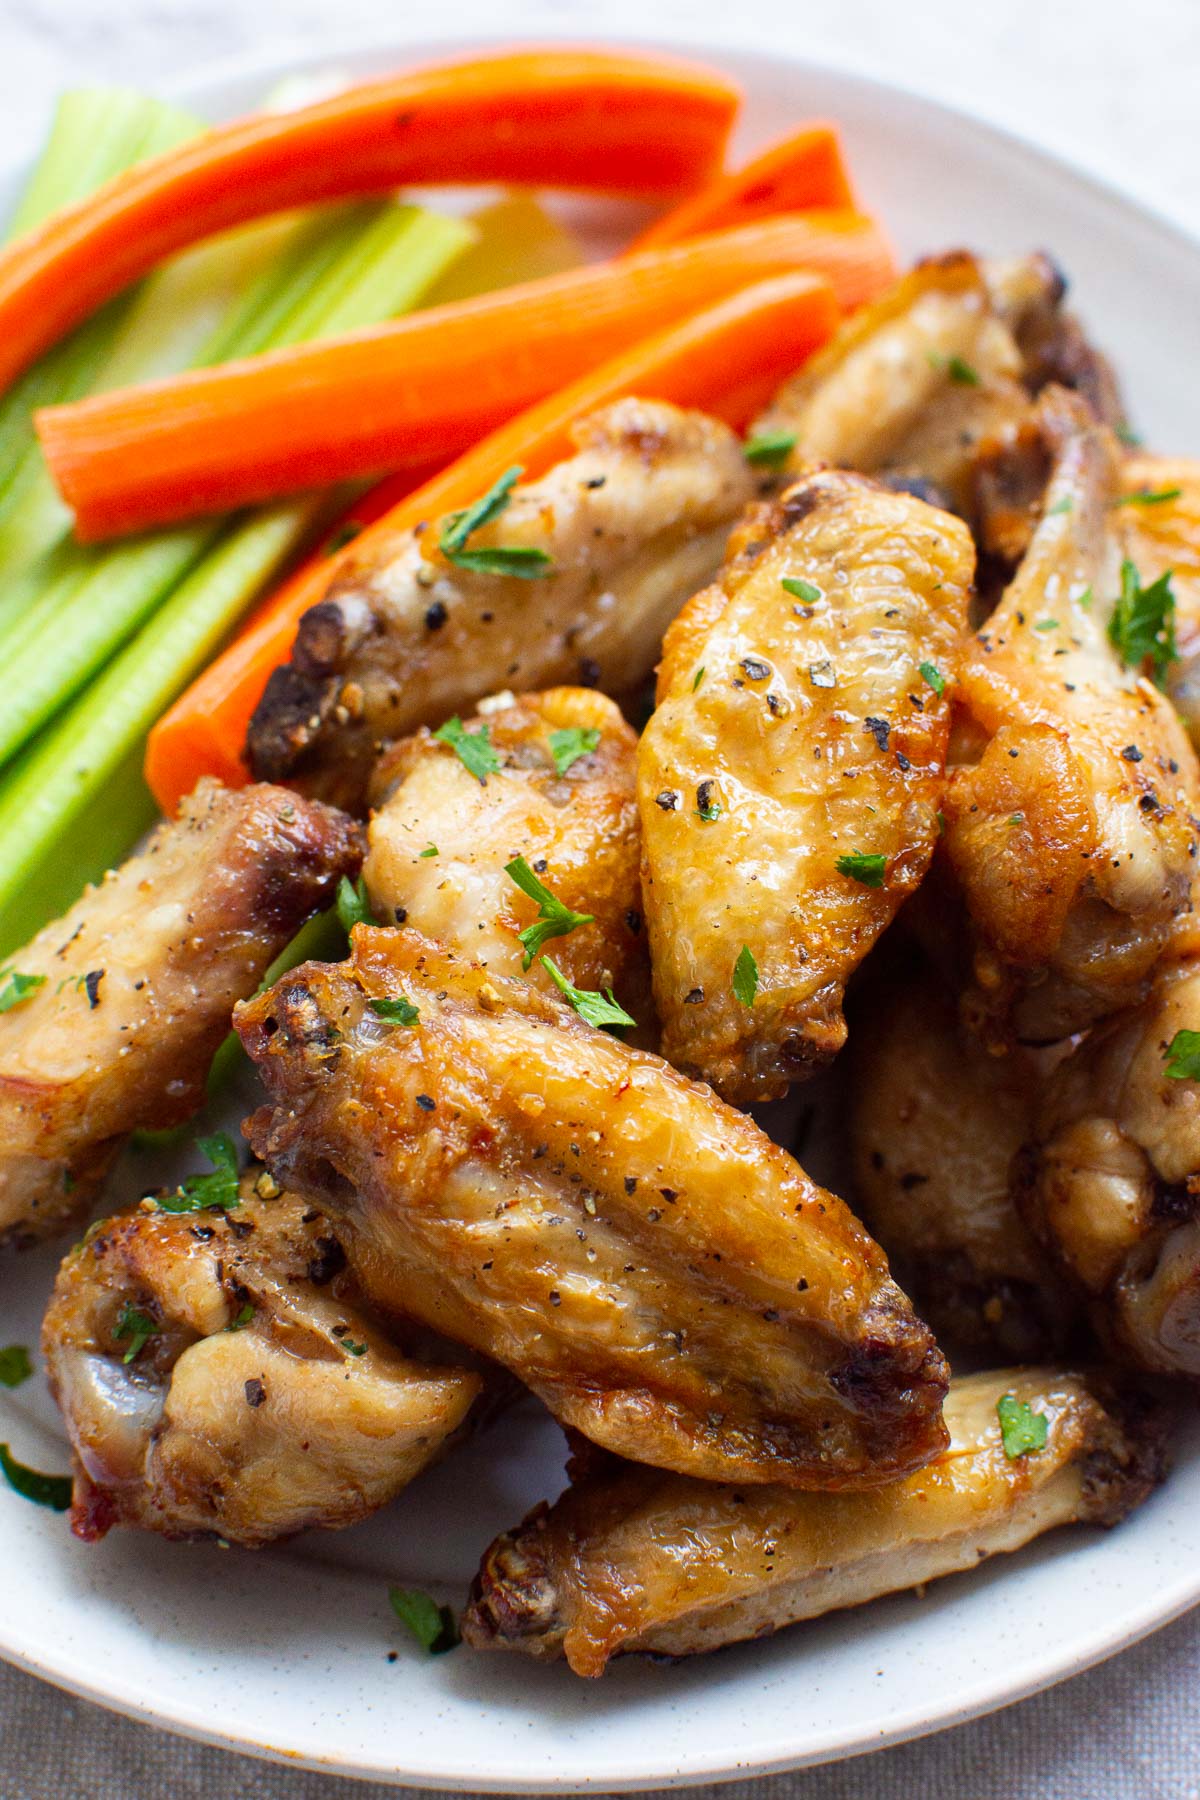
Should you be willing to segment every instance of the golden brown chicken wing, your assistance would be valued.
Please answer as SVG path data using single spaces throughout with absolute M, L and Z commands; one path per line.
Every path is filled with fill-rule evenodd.
M 274 674 L 249 729 L 248 754 L 254 773 L 273 780 L 296 774 L 313 790 L 357 808 L 377 745 L 467 709 L 498 688 L 528 689 L 581 680 L 619 693 L 633 688 L 652 669 L 664 629 L 679 607 L 719 566 L 727 532 L 753 491 L 753 478 L 734 435 L 717 421 L 661 403 L 629 398 L 583 421 L 574 432 L 578 452 L 536 481 L 518 487 L 450 558 L 438 546 L 449 519 L 401 536 L 372 561 L 348 573 L 303 619 L 290 663 Z M 524 576 L 481 566 L 485 552 L 525 556 Z
M 639 746 L 638 787 L 643 839 L 643 884 L 664 1055 L 738 1103 L 773 1096 L 835 1054 L 845 1038 L 844 984 L 928 868 L 937 836 L 949 721 L 949 693 L 973 566 L 971 539 L 962 523 L 906 494 L 890 493 L 858 475 L 825 470 L 792 485 L 774 507 L 759 509 L 735 535 L 721 581 L 692 600 L 668 632 L 655 712 Z M 757 976 L 749 989 L 743 979 L 748 957 Z
M 1165 1422 L 1141 1397 L 1131 1402 L 1081 1376 L 1037 1368 L 992 1372 L 954 1380 L 945 1406 L 951 1445 L 934 1463 L 903 1481 L 869 1493 L 802 1494 L 776 1487 L 742 1488 L 710 1484 L 619 1463 L 577 1481 L 551 1508 L 542 1507 L 487 1550 L 463 1626 L 464 1638 L 477 1648 L 517 1650 L 542 1659 L 565 1659 L 577 1675 L 599 1676 L 612 1655 L 640 1650 L 678 1656 L 707 1651 L 965 1569 L 1069 1522 L 1117 1523 L 1146 1496 L 1163 1473 Z M 1044 1446 L 1007 1455 L 997 1409 L 1004 1398 L 1044 1422 Z
M 482 1383 L 477 1373 L 408 1360 L 363 1305 L 334 1225 L 259 1170 L 242 1177 L 240 1203 L 230 1209 L 169 1213 L 147 1201 L 97 1225 L 63 1264 L 45 1322 L 42 1342 L 52 1385 L 64 1415 L 77 1460 L 71 1525 L 78 1536 L 94 1540 L 116 1525 L 141 1527 L 175 1538 L 209 1533 L 250 1547 L 317 1526 L 336 1528 L 361 1520 L 393 1497 L 443 1449 L 464 1418 Z
M 1066 1036 L 1139 998 L 1189 902 L 1200 809 L 1200 777 L 1194 753 L 1171 706 L 1140 668 L 1144 634 L 1130 613 L 1136 598 L 1123 588 L 1119 462 L 1114 441 L 1062 389 L 1050 388 L 1040 402 L 1039 421 L 1052 467 L 1040 521 L 1017 575 L 963 661 L 961 692 L 966 724 L 983 748 L 978 760 L 954 772 L 946 793 L 946 845 L 976 933 L 974 1009 L 986 1035 L 1049 1042 Z
M 27 1242 L 60 1229 L 87 1206 L 126 1135 L 136 1128 L 178 1124 L 200 1105 L 208 1066 L 228 1027 L 234 1002 L 252 993 L 267 967 L 309 915 L 330 903 L 341 874 L 356 872 L 362 852 L 357 829 L 345 817 L 279 788 L 256 786 L 234 792 L 205 780 L 185 803 L 179 819 L 161 825 L 145 848 L 83 896 L 65 917 L 46 926 L 0 975 L 0 1241 Z
M 281 1180 L 333 1212 L 354 1238 L 353 1261 L 372 1291 L 437 1330 L 492 1357 L 521 1377 L 561 1420 L 617 1452 L 696 1474 L 809 1486 L 874 1485 L 927 1460 L 945 1442 L 939 1416 L 946 1367 L 929 1334 L 889 1278 L 884 1258 L 839 1200 L 818 1188 L 757 1126 L 650 1054 L 631 1049 L 524 981 L 508 980 L 446 955 L 410 931 L 356 928 L 348 965 L 305 965 L 237 1013 L 237 1027 L 275 1102 L 247 1121 L 251 1142 Z
M 648 975 L 640 884 L 640 848 L 635 789 L 636 737 L 611 699 L 587 689 L 560 688 L 541 694 L 496 697 L 465 727 L 471 734 L 484 730 L 498 766 L 481 779 L 425 728 L 397 745 L 376 770 L 365 879 L 376 918 L 403 923 L 497 973 L 516 976 L 540 940 L 568 980 L 580 989 L 611 989 L 640 1020 L 648 1017 Z M 550 902 L 538 903 L 506 870 L 515 858 L 524 858 L 527 868 L 569 915 L 588 921 L 573 926 Z M 527 969 L 527 978 L 554 993 L 552 979 L 537 959 Z M 547 933 L 523 944 L 519 935 L 540 923 Z
M 957 1008 L 931 968 L 909 960 L 904 972 L 868 986 L 858 997 L 851 1047 L 849 1136 L 853 1160 L 855 1209 L 884 1248 L 897 1275 L 941 1340 L 1000 1360 L 1031 1361 L 1065 1345 L 1077 1323 L 1078 1309 L 1057 1262 L 1023 1225 L 1011 1195 L 1013 1160 L 1030 1139 L 1043 1075 L 1036 1056 L 1017 1047 L 1006 1057 L 991 1056 L 960 1024 Z

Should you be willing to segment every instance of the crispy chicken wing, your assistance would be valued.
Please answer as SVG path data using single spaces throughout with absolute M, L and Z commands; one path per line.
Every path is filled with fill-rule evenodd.
M 395 746 L 376 771 L 372 789 L 379 805 L 371 820 L 364 873 L 376 918 L 403 923 L 500 975 L 521 975 L 524 956 L 518 934 L 539 919 L 539 905 L 506 874 L 506 864 L 520 856 L 563 906 L 592 920 L 546 942 L 548 952 L 571 984 L 584 989 L 616 989 L 626 1008 L 641 1020 L 648 1015 L 648 973 L 642 917 L 635 779 L 636 737 L 613 702 L 593 690 L 562 688 L 517 698 L 501 696 L 466 726 L 473 733 L 484 723 L 501 767 L 481 782 L 427 727 Z M 556 991 L 539 959 L 526 976 L 549 992 Z
M 930 1336 L 888 1276 L 885 1259 L 840 1201 L 820 1189 L 754 1124 L 650 1054 L 631 1049 L 530 985 L 469 966 L 408 931 L 356 928 L 348 965 L 305 965 L 238 1012 L 237 1027 L 275 1102 L 248 1120 L 249 1138 L 280 1180 L 329 1208 L 355 1236 L 354 1267 L 399 1310 L 507 1365 L 565 1422 L 617 1453 L 696 1474 L 806 1486 L 874 1485 L 927 1460 L 945 1441 L 939 1417 L 946 1367 Z M 414 1023 L 390 1022 L 399 999 L 418 1010 Z
M 1165 1421 L 1140 1398 L 1131 1403 L 1077 1375 L 1038 1368 L 985 1373 L 954 1381 L 945 1405 L 951 1445 L 932 1465 L 891 1486 L 868 1493 L 802 1494 L 776 1487 L 742 1488 L 705 1483 L 619 1463 L 577 1481 L 551 1508 L 540 1507 L 517 1530 L 498 1539 L 486 1554 L 462 1628 L 474 1647 L 517 1650 L 542 1659 L 563 1659 L 581 1676 L 599 1676 L 614 1653 L 645 1651 L 678 1656 L 704 1652 L 975 1566 L 987 1556 L 1014 1551 L 1051 1528 L 1079 1521 L 1114 1525 L 1145 1497 L 1163 1474 Z M 1008 1394 L 1046 1420 L 1046 1447 L 1010 1460 L 1002 1443 L 996 1403 Z
M 344 816 L 278 788 L 255 786 L 234 792 L 205 780 L 185 803 L 179 819 L 160 825 L 145 849 L 84 894 L 65 917 L 45 927 L 14 959 L 15 976 L 39 983 L 0 1017 L 0 1240 L 22 1244 L 60 1229 L 87 1206 L 126 1135 L 136 1127 L 162 1128 L 183 1121 L 200 1103 L 209 1062 L 227 1030 L 234 1002 L 252 993 L 267 967 L 309 915 L 330 902 L 341 874 L 356 871 L 362 852 L 357 829 Z
M 1168 1051 L 1178 1032 L 1200 1027 L 1200 960 L 1164 966 L 1147 1000 L 1090 1035 L 1058 1070 L 1046 1096 L 1037 1132 L 1038 1144 L 1021 1165 L 1021 1202 L 1032 1224 L 1094 1300 L 1096 1320 L 1116 1350 L 1152 1370 L 1200 1377 L 1200 1082 L 1181 1076 Z
M 338 1528 L 362 1519 L 393 1497 L 438 1454 L 464 1418 L 482 1383 L 473 1371 L 409 1361 L 364 1308 L 335 1228 L 307 1203 L 285 1193 L 261 1170 L 242 1177 L 240 1204 L 230 1211 L 166 1212 L 148 1201 L 100 1223 L 63 1263 L 45 1322 L 42 1342 L 52 1385 L 63 1412 L 77 1460 L 71 1524 L 78 1536 L 94 1540 L 115 1525 L 137 1526 L 174 1538 L 209 1533 L 252 1547 L 315 1526 Z
M 1051 387 L 1040 402 L 1039 423 L 1053 468 L 1039 524 L 1017 574 L 964 658 L 961 691 L 966 722 L 985 746 L 978 761 L 954 772 L 946 794 L 946 844 L 976 935 L 974 1008 L 987 1035 L 1050 1042 L 1139 999 L 1189 900 L 1197 843 L 1200 777 L 1193 751 L 1170 704 L 1138 670 L 1125 668 L 1107 630 L 1121 586 L 1122 543 L 1115 444 L 1071 395 Z
M 1169 570 L 1175 602 L 1175 619 L 1178 659 L 1166 669 L 1165 688 L 1182 718 L 1194 745 L 1200 745 L 1200 462 L 1142 454 L 1127 459 L 1122 480 L 1126 496 L 1142 493 L 1161 497 L 1142 503 L 1129 502 L 1123 507 L 1124 551 L 1136 568 L 1143 586 L 1147 586 Z
M 469 535 L 468 554 L 509 547 L 543 552 L 550 561 L 534 580 L 457 565 L 440 552 L 438 525 L 401 535 L 374 560 L 351 571 L 303 618 L 291 662 L 273 675 L 249 729 L 248 754 L 255 773 L 273 780 L 296 774 L 313 790 L 357 807 L 377 745 L 465 709 L 499 688 L 532 688 L 579 679 L 620 693 L 634 687 L 653 666 L 664 629 L 679 607 L 719 566 L 728 529 L 753 492 L 753 479 L 734 434 L 716 421 L 657 402 L 628 399 L 591 416 L 574 430 L 578 452 L 536 481 L 516 488 L 500 515 Z
M 658 705 L 639 746 L 638 789 L 644 849 L 643 885 L 664 1054 L 677 1066 L 710 1080 L 726 1098 L 741 1102 L 774 1096 L 837 1052 L 845 1038 L 842 1002 L 845 982 L 926 872 L 936 842 L 949 722 L 948 694 L 974 562 L 970 536 L 958 519 L 853 474 L 824 470 L 793 484 L 774 507 L 759 509 L 735 535 L 721 581 L 691 601 L 669 631 L 658 689 Z M 753 1002 L 734 991 L 733 975 L 744 945 L 758 968 Z
M 859 997 L 851 1043 L 849 1135 L 853 1159 L 855 1208 L 886 1251 L 900 1280 L 940 1337 L 973 1352 L 1030 1362 L 1067 1342 L 1077 1311 L 1058 1266 L 1021 1222 L 1011 1195 L 1010 1173 L 1014 1158 L 1031 1137 L 1042 1074 L 1034 1055 L 1017 1047 L 1007 1057 L 993 1057 L 960 1025 L 957 1008 L 931 969 L 910 963 L 906 972 L 868 986 Z
M 1060 306 L 1066 283 L 1046 257 L 1038 255 L 991 265 L 961 250 L 923 262 L 880 298 L 848 320 L 834 340 L 783 387 L 754 430 L 764 433 L 787 432 L 796 438 L 789 465 L 795 472 L 816 461 L 879 475 L 898 485 L 917 484 L 968 517 L 972 511 L 972 473 L 979 446 L 1025 416 L 1032 392 L 1051 377 L 1080 387 L 1092 405 L 1120 411 L 1107 369 Z

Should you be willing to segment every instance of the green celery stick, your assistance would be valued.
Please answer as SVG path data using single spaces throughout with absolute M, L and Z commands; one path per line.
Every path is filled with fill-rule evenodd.
M 0 715 L 0 762 L 12 756 L 127 641 L 217 541 L 223 528 L 221 521 L 203 520 L 100 550 L 82 551 L 70 559 L 55 586 L 35 603 L 32 630 L 25 615 L 13 619 L 1 644 L 8 700 Z M 293 297 L 288 315 L 275 323 L 268 348 L 366 324 L 412 306 L 426 287 L 471 240 L 471 228 L 451 219 L 387 202 L 368 208 L 365 224 L 348 233 L 344 216 L 333 218 L 331 231 L 340 249 L 331 259 L 323 250 L 309 279 L 287 251 L 284 284 Z M 256 335 L 247 321 L 245 337 Z

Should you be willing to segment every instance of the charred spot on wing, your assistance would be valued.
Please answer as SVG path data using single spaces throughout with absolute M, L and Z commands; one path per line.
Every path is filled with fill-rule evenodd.
M 246 758 L 253 775 L 259 780 L 282 781 L 292 774 L 335 710 L 339 681 L 335 675 L 315 676 L 290 663 L 274 669 L 252 716 L 246 738 Z

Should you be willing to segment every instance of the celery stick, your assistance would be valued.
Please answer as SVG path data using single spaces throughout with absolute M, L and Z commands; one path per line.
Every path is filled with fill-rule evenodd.
M 41 629 L 26 632 L 18 620 L 0 644 L 5 668 L 7 701 L 0 719 L 0 761 L 13 755 L 128 639 L 217 540 L 222 524 L 208 519 L 97 552 L 81 552 L 55 589 L 36 604 Z M 384 202 L 324 270 L 319 289 L 296 297 L 290 315 L 276 324 L 272 342 L 284 343 L 370 322 L 413 303 L 424 288 L 470 240 L 469 228 L 439 216 Z M 333 223 L 333 236 L 343 243 L 344 219 Z M 297 275 L 290 287 L 304 286 Z

